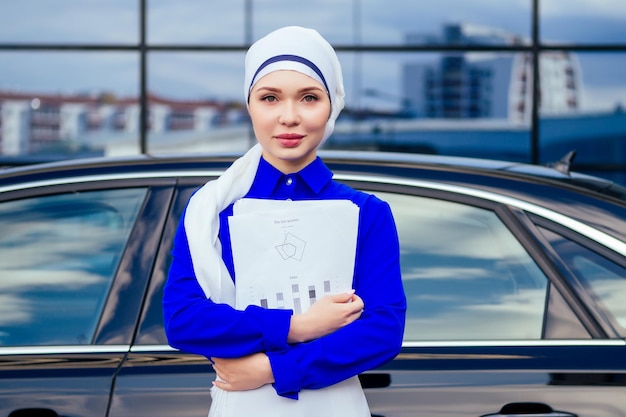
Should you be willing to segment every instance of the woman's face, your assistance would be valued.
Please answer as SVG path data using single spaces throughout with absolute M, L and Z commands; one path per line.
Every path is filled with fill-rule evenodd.
M 263 149 L 263 156 L 271 164 L 283 173 L 291 173 L 299 171 L 316 158 L 316 150 L 322 140 L 331 109 L 330 100 L 325 89 L 320 83 L 308 76 L 296 71 L 288 70 L 280 70 L 269 73 L 256 82 L 251 91 L 249 101 L 249 111 L 256 137 Z

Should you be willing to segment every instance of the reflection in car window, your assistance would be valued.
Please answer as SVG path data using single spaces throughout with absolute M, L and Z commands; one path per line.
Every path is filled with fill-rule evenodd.
M 510 231 L 492 211 L 452 202 L 413 196 L 382 193 L 376 193 L 390 203 L 395 217 L 400 238 L 402 270 L 408 305 L 405 341 L 448 340 L 488 340 L 541 339 L 548 280 Z
M 541 232 L 547 237 L 554 248 L 572 272 L 590 293 L 595 296 L 598 302 L 621 327 L 626 329 L 626 306 L 623 302 L 626 298 L 626 269 L 582 245 L 544 228 L 540 228 Z
M 0 346 L 78 344 L 91 343 L 104 302 L 134 221 L 146 194 L 146 189 L 119 189 L 44 196 L 0 203 L 0 323 Z

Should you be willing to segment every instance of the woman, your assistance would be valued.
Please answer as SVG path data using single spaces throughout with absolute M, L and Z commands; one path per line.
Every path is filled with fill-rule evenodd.
M 171 345 L 181 350 L 206 356 L 212 361 L 217 377 L 211 392 L 212 402 L 209 416 L 370 416 L 357 375 L 378 366 L 395 357 L 400 349 L 404 327 L 406 303 L 401 281 L 397 232 L 388 204 L 373 196 L 333 181 L 331 172 L 317 155 L 317 150 L 332 133 L 335 122 L 345 103 L 341 68 L 333 48 L 314 30 L 292 26 L 276 30 L 253 44 L 246 55 L 244 93 L 258 144 L 239 159 L 217 180 L 208 182 L 190 200 L 174 242 L 173 259 L 163 301 L 166 334 Z M 293 310 L 268 308 L 252 305 L 235 310 L 235 271 L 228 218 L 233 214 L 233 202 L 244 197 L 277 200 L 349 200 L 359 207 L 353 289 L 321 298 L 304 313 L 294 314 Z

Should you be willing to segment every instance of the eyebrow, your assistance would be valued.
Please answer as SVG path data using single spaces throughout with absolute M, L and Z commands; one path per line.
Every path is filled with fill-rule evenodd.
M 318 92 L 325 92 L 324 89 L 316 86 L 309 86 L 311 87 L 306 87 L 299 89 L 298 88 L 298 93 L 303 93 L 315 91 Z M 254 90 L 259 91 L 263 91 L 278 92 L 276 93 L 282 92 L 282 89 L 276 87 L 266 86 L 261 86 L 257 88 Z

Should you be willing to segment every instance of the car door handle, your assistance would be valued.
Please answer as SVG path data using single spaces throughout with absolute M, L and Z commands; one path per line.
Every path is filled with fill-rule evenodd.
M 57 413 L 53 410 L 45 408 L 27 408 L 25 409 L 20 409 L 12 411 L 7 417 L 62 417 Z
M 549 405 L 541 403 L 525 402 L 519 402 L 517 403 L 510 403 L 503 406 L 500 411 L 496 413 L 484 415 L 480 417 L 503 417 L 513 415 L 517 417 L 529 416 L 536 417 L 577 417 L 576 414 L 562 411 L 554 411 Z
M 363 389 L 370 388 L 385 388 L 390 386 L 391 382 L 391 378 L 390 374 L 386 373 L 366 373 L 358 375 L 361 385 Z

